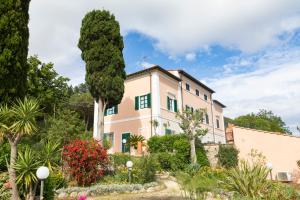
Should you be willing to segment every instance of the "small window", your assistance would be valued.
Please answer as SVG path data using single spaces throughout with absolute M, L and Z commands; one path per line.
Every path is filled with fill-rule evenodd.
M 170 129 L 165 129 L 165 134 L 168 135 L 172 134 L 172 130 Z
M 104 133 L 103 138 L 106 142 L 108 142 L 111 147 L 115 146 L 114 145 L 114 133 L 112 132 L 108 133 Z
M 150 94 L 140 96 L 136 96 L 135 99 L 135 110 L 137 110 L 145 108 L 150 108 L 151 106 L 151 94 L 149 93 Z
M 216 119 L 216 124 L 217 128 L 220 128 L 220 124 L 219 119 Z
M 198 89 L 195 90 L 197 91 L 195 91 L 197 96 L 201 95 L 200 94 Z
M 167 106 L 169 111 L 177 112 L 177 100 L 168 96 L 167 99 Z
M 104 114 L 105 116 L 110 115 L 117 114 L 118 112 L 118 106 L 113 106 L 111 107 L 110 107 L 106 109 Z
M 204 100 L 207 101 L 208 99 L 208 97 L 205 93 L 204 95 Z
M 205 114 L 206 125 L 207 124 L 209 124 L 209 118 L 208 114 Z
M 190 86 L 187 82 L 186 84 L 186 90 L 189 91 L 190 91 Z

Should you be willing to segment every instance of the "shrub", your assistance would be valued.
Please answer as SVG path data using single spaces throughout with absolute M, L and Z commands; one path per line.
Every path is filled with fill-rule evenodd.
M 92 141 L 86 140 L 74 140 L 68 144 L 63 147 L 63 154 L 64 160 L 67 164 L 68 168 L 68 171 L 72 178 L 76 180 L 79 185 L 85 186 L 90 185 L 95 182 L 104 175 L 104 172 L 107 166 L 109 159 L 108 160 L 106 149 L 102 148 L 100 144 L 95 141 L 91 140 Z
M 116 167 L 123 166 L 123 168 L 126 164 L 126 162 L 133 159 L 133 157 L 127 154 L 121 153 L 116 153 L 112 155 L 111 158 L 114 168 L 118 168 Z
M 219 151 L 217 155 L 218 160 L 219 164 L 223 167 L 228 168 L 236 167 L 238 164 L 238 155 L 239 151 L 233 146 L 224 145 L 220 145 L 219 147 Z
M 158 164 L 156 160 L 155 160 L 153 156 L 143 156 L 143 157 L 139 159 L 136 165 L 136 168 L 139 169 L 140 169 L 138 176 L 140 180 L 141 181 L 136 181 L 139 183 L 147 183 L 155 181 L 155 175 L 158 168 Z
M 0 172 L 3 171 L 7 171 L 7 167 L 6 160 L 8 161 L 10 156 L 9 153 L 10 155 L 10 146 L 8 142 L 7 141 L 3 141 L 2 144 L 0 141 Z
M 54 172 L 56 173 L 51 173 L 49 177 L 45 180 L 44 194 L 45 200 L 53 200 L 55 195 L 54 189 L 55 190 L 65 187 L 66 186 L 67 186 L 66 182 L 61 172 Z
M 199 146 L 196 148 L 197 162 L 201 167 L 207 166 L 211 166 L 210 165 L 208 158 L 206 154 L 206 152 L 202 144 L 201 146 Z
M 171 154 L 166 152 L 161 152 L 163 153 L 159 153 L 155 154 L 157 160 L 161 169 L 167 171 L 174 171 L 178 170 L 176 161 L 176 157 L 175 156 Z
M 236 168 L 232 168 L 227 174 L 227 176 L 224 182 L 223 183 L 225 188 L 229 190 L 229 191 L 233 191 L 243 196 L 252 197 L 260 197 L 270 187 L 270 182 L 266 179 L 268 175 L 269 171 L 265 166 L 259 163 L 255 163 L 251 164 L 245 161 L 241 161 L 240 165 Z
M 4 172 L 6 173 L 0 173 L 0 199 L 3 200 L 7 200 L 11 199 L 11 194 L 10 189 L 6 188 L 5 184 L 7 184 L 9 180 L 8 173 Z
M 172 153 L 174 150 L 174 142 L 180 139 L 184 138 L 188 141 L 186 136 L 182 134 L 172 134 L 172 135 L 154 136 L 149 139 L 147 143 L 147 144 L 149 148 L 149 152 L 152 153 L 168 152 Z

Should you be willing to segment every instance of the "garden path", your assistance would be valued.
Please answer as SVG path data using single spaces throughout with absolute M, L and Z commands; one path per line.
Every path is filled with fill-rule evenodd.
M 177 182 L 171 178 L 167 177 L 159 177 L 159 181 L 163 183 L 165 186 L 163 190 L 158 191 L 132 194 L 125 194 L 111 195 L 98 197 L 88 198 L 88 200 L 180 200 L 184 199 L 181 193 L 180 188 Z

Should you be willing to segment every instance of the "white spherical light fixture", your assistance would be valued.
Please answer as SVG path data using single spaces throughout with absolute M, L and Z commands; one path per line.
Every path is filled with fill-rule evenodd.
M 124 144 L 128 141 L 125 139 L 123 139 L 122 142 Z
M 133 162 L 131 161 L 127 161 L 126 163 L 126 167 L 129 169 L 131 169 L 133 166 Z
M 36 172 L 36 174 L 38 178 L 38 179 L 43 180 L 47 179 L 50 173 L 48 168 L 44 166 L 42 166 L 38 168 Z
M 266 165 L 266 167 L 270 170 L 274 169 L 273 168 L 273 166 L 271 162 L 268 162 Z

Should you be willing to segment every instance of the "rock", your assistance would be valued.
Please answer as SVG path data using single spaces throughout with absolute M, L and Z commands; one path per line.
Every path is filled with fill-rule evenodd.
M 58 195 L 58 199 L 63 199 L 68 197 L 68 194 L 64 192 L 63 192 Z
M 155 188 L 153 187 L 151 187 L 147 189 L 146 192 L 150 193 L 155 191 Z
M 76 192 L 72 192 L 70 195 L 71 198 L 74 198 L 78 197 L 78 193 Z

